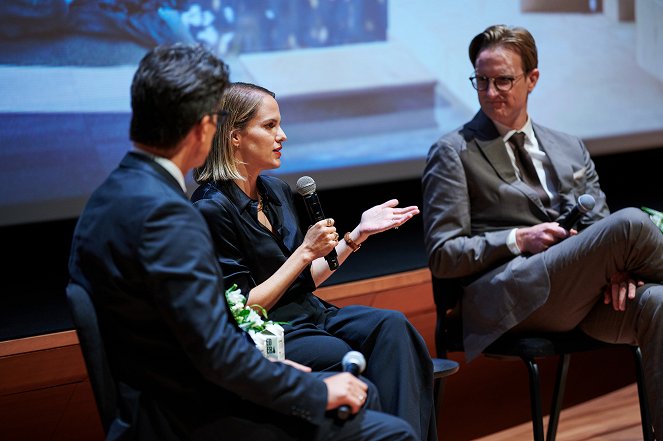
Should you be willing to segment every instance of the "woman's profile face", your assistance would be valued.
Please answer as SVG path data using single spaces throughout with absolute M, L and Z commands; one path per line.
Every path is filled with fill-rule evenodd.
M 280 125 L 281 117 L 277 100 L 265 93 L 254 118 L 249 121 L 245 128 L 236 132 L 233 136 L 233 142 L 236 147 L 236 156 L 246 167 L 250 174 L 256 174 L 264 170 L 277 169 L 281 164 L 281 155 L 282 143 L 288 140 Z

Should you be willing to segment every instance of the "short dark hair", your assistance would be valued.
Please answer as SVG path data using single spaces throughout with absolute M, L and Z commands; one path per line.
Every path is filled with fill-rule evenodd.
M 202 46 L 178 43 L 171 45 L 158 46 L 148 52 L 140 62 L 131 86 L 131 99 L 132 115 L 130 129 L 130 140 L 148 146 L 166 150 L 176 146 L 202 117 L 217 112 L 221 96 L 229 81 L 228 69 L 225 63 Z
M 521 56 L 524 71 L 528 72 L 538 67 L 538 57 L 536 43 L 529 31 L 521 27 L 509 27 L 505 25 L 494 25 L 487 28 L 481 33 L 475 36 L 472 40 L 469 46 L 469 57 L 473 67 L 475 66 L 477 58 L 482 50 L 492 47 L 499 46 L 504 46 L 513 50 Z

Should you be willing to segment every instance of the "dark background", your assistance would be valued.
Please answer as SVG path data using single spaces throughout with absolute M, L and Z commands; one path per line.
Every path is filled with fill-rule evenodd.
M 0 232 L 3 254 L 3 289 L 0 298 L 0 341 L 65 330 L 73 328 L 66 306 L 64 290 L 68 280 L 67 262 L 76 218 L 56 221 L 1 227 Z M 663 198 L 660 194 L 663 157 L 663 145 L 655 149 L 601 156 L 594 158 L 600 181 L 612 211 L 629 206 L 646 206 L 663 211 Z M 397 231 L 393 230 L 371 237 L 325 284 L 334 284 L 427 267 L 427 261 L 424 249 L 421 216 L 417 216 Z M 340 234 L 355 227 L 365 209 L 394 197 L 403 205 L 422 205 L 421 186 L 419 178 L 400 181 L 322 191 L 318 193 L 326 215 L 334 218 Z M 306 213 L 300 205 L 300 217 L 306 220 Z

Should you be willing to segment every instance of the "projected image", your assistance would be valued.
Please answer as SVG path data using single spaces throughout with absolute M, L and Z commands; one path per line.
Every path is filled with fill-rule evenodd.
M 387 8 L 384 0 L 348 1 L 324 0 L 209 0 L 205 1 L 175 0 L 64 0 L 42 1 L 6 0 L 0 6 L 0 36 L 7 45 L 0 54 L 2 64 L 90 65 L 119 63 L 125 55 L 125 61 L 135 62 L 130 50 L 115 52 L 115 45 L 129 40 L 145 48 L 178 42 L 203 44 L 221 56 L 246 53 L 324 47 L 386 40 Z M 74 36 L 87 36 L 110 40 L 114 46 L 101 51 L 90 51 L 78 46 L 94 43 L 88 39 L 75 40 Z M 67 51 L 52 51 L 65 46 Z M 138 49 L 138 57 L 145 51 Z
M 663 126 L 663 80 L 639 62 L 637 34 L 644 18 L 616 19 L 604 12 L 601 1 L 578 2 L 577 10 L 556 10 L 554 1 L 539 0 L 471 1 L 341 0 L 209 0 L 196 1 L 80 0 L 41 1 L 7 0 L 0 3 L 0 225 L 76 217 L 92 191 L 128 151 L 129 85 L 139 59 L 153 45 L 178 41 L 202 43 L 229 63 L 232 80 L 254 82 L 276 92 L 288 140 L 284 145 L 282 166 L 275 172 L 292 185 L 302 174 L 314 177 L 319 189 L 419 177 L 428 148 L 440 135 L 468 121 L 478 109 L 476 94 L 468 79 L 473 69 L 466 55 L 470 38 L 493 23 L 525 26 L 533 33 L 539 47 L 541 79 L 530 99 L 530 110 L 536 122 L 583 137 L 593 154 L 661 145 Z M 190 192 L 196 186 L 189 177 Z

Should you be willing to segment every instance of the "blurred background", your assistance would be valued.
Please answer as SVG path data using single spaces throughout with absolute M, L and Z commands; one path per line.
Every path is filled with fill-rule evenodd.
M 470 0 L 463 2 L 432 0 L 412 2 L 401 0 L 217 0 L 191 1 L 79 0 L 39 1 L 5 0 L 0 9 L 0 225 L 11 225 L 77 217 L 90 193 L 118 162 L 128 148 L 129 86 L 138 61 L 151 46 L 177 41 L 198 42 L 211 48 L 230 65 L 232 80 L 255 82 L 274 91 L 280 104 L 284 129 L 289 139 L 284 148 L 281 169 L 273 171 L 292 184 L 302 175 L 311 175 L 320 190 L 419 178 L 429 146 L 442 134 L 466 122 L 478 109 L 476 94 L 468 80 L 473 71 L 466 52 L 470 39 L 489 25 L 500 23 L 524 26 L 532 32 L 539 46 L 541 79 L 530 99 L 530 111 L 536 122 L 583 137 L 593 155 L 660 147 L 663 130 L 663 74 L 660 41 L 656 42 L 655 15 L 635 12 L 660 1 L 618 2 L 598 1 Z

